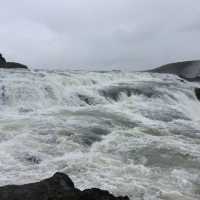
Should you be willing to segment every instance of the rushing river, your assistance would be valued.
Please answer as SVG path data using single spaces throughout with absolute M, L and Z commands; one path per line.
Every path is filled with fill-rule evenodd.
M 93 187 L 109 190 L 116 195 L 128 195 L 131 200 L 200 200 L 200 103 L 195 96 L 193 87 L 199 87 L 198 83 L 190 83 L 172 75 L 129 72 L 86 72 L 74 71 L 70 72 L 42 71 L 14 71 L 0 70 L 0 185 L 11 184 L 22 184 L 37 181 L 50 176 L 57 171 L 65 172 L 72 178 L 76 186 L 82 189 Z

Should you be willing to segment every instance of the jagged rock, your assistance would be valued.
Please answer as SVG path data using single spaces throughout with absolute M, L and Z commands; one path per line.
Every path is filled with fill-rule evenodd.
M 75 188 L 74 184 L 70 178 L 66 175 L 62 173 L 57 172 L 50 178 L 43 180 L 39 182 L 22 185 L 11 185 L 0 187 L 0 199 L 3 200 L 129 200 L 128 196 L 122 197 L 115 197 L 107 191 L 102 190 L 95 188 L 89 189 L 82 191 L 76 188 Z
M 7 62 L 5 58 L 0 54 L 0 68 L 13 69 L 22 69 L 20 68 L 24 69 L 28 69 L 29 68 L 25 65 L 19 63 L 13 62 Z

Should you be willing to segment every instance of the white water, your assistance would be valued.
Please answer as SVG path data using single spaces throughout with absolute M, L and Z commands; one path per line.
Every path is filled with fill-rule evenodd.
M 108 190 L 117 195 L 128 195 L 133 200 L 195 200 L 200 199 L 200 103 L 195 97 L 193 89 L 197 84 L 186 82 L 181 82 L 177 76 L 160 74 L 112 72 L 103 73 L 97 72 L 46 72 L 42 71 L 36 72 L 12 71 L 0 70 L 0 185 L 11 184 L 19 184 L 37 181 L 50 176 L 57 171 L 65 172 L 72 178 L 76 186 L 83 189 L 91 187 L 97 187 Z

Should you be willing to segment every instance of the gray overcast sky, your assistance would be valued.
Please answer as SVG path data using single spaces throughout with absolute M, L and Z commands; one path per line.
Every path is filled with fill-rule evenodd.
M 83 69 L 111 69 L 115 68 L 122 69 L 141 70 L 170 62 L 183 60 L 200 59 L 200 0 L 5 0 L 1 0 L 0 25 L 0 50 L 7 60 L 17 61 L 29 65 L 33 68 L 38 68 Z

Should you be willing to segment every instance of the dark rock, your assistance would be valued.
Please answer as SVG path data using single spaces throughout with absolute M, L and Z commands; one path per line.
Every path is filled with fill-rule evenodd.
M 195 90 L 195 94 L 198 100 L 200 101 L 200 88 L 195 88 L 194 92 Z
M 19 186 L 17 185 L 12 185 L 0 187 L 0 199 L 3 200 L 44 200 L 48 199 L 48 197 L 53 195 L 57 195 L 57 193 L 62 193 L 66 191 L 72 190 L 74 189 L 74 185 L 70 178 L 66 175 L 61 173 L 56 173 L 51 178 L 43 180 L 43 181 L 36 183 L 27 184 Z
M 123 196 L 116 197 L 111 194 L 107 191 L 102 190 L 95 188 L 91 188 L 93 189 L 88 189 L 83 191 L 77 190 L 67 192 L 64 194 L 60 194 L 55 197 L 55 196 L 48 198 L 48 200 L 128 200 L 130 199 L 126 196 L 122 197 Z
M 6 61 L 4 57 L 2 57 L 1 53 L 0 55 L 0 65 L 2 65 L 6 64 Z
M 81 198 L 79 199 L 84 200 L 129 200 L 128 196 L 122 197 L 123 196 L 115 197 L 107 191 L 98 189 L 99 188 L 91 188 L 93 189 L 88 189 L 84 190 L 81 194 Z
M 149 72 L 156 73 L 163 73 L 174 74 L 180 77 L 189 81 L 200 81 L 200 61 L 198 60 L 194 60 L 196 61 L 186 61 L 174 63 L 169 64 L 161 66 L 157 68 L 150 70 L 149 71 Z
M 107 191 L 102 190 L 95 188 L 89 189 L 82 191 L 74 187 L 74 184 L 70 178 L 66 175 L 62 173 L 56 173 L 50 178 L 46 179 L 39 182 L 22 185 L 11 185 L 0 187 L 0 199 L 3 200 L 129 200 L 128 196 L 124 197 L 115 197 Z
M 5 58 L 0 54 L 0 68 L 11 69 L 27 69 L 29 68 L 25 65 L 19 63 L 13 62 L 6 62 Z
M 13 62 L 8 62 L 5 64 L 5 68 L 11 69 L 15 68 L 16 69 L 22 68 L 23 69 L 27 69 L 29 68 L 25 65 L 19 63 Z

